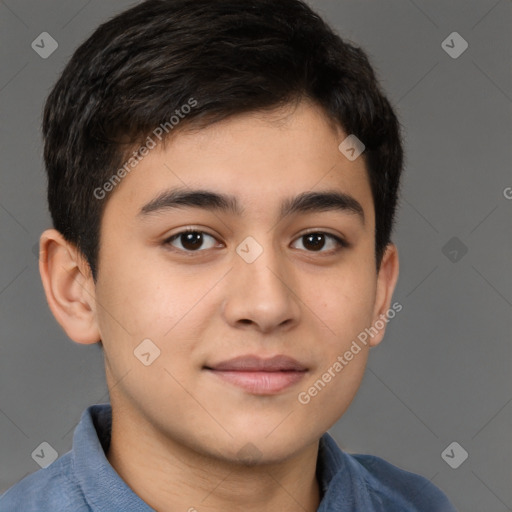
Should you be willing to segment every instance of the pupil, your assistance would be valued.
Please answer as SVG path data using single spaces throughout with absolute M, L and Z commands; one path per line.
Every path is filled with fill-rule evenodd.
M 197 232 L 190 232 L 192 233 L 187 233 L 183 235 L 184 239 L 182 237 L 182 245 L 187 249 L 191 250 L 196 249 L 201 247 L 203 241 L 202 238 L 202 234 Z
M 203 241 L 201 233 L 197 232 L 190 232 L 182 235 L 182 244 L 186 249 L 191 250 L 197 249 L 201 247 Z M 313 233 L 311 234 L 305 235 L 306 243 L 305 245 L 309 245 L 309 249 L 316 251 L 321 250 L 323 247 L 325 242 L 323 234 L 317 233 Z
M 319 250 L 323 248 L 324 244 L 324 234 L 314 233 L 306 235 L 307 244 L 310 244 L 312 250 Z

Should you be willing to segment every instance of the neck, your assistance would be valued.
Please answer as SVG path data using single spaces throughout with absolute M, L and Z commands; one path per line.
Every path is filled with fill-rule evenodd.
M 139 497 L 158 512 L 190 511 L 195 512 L 206 510 L 210 512 L 258 511 L 315 512 L 320 502 L 320 491 L 316 476 L 316 467 L 318 451 L 318 441 L 284 461 L 252 465 L 247 465 L 213 456 L 159 433 L 149 424 L 142 425 L 139 418 L 131 417 L 124 408 L 122 416 L 113 416 L 111 440 L 107 458 L 118 474 Z

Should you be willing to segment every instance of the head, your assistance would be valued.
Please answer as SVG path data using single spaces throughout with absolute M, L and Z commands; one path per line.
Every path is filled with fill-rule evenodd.
M 50 307 L 67 334 L 78 343 L 102 343 L 112 404 L 117 403 L 150 428 L 199 451 L 229 458 L 250 442 L 268 459 L 283 457 L 315 440 L 343 414 L 358 389 L 370 347 L 380 343 L 386 327 L 354 349 L 353 341 L 388 311 L 398 275 L 398 253 L 391 241 L 403 155 L 398 121 L 363 51 L 341 39 L 301 0 L 147 0 L 104 24 L 76 51 L 47 100 L 43 124 L 45 165 L 48 173 L 48 200 L 54 228 L 41 236 L 41 273 Z M 283 354 L 295 358 L 305 370 L 299 382 L 275 393 L 252 393 L 219 379 L 210 369 L 221 361 L 250 353 L 266 358 Z M 338 148 L 350 134 L 364 143 L 364 152 L 353 161 Z M 144 339 L 143 352 L 152 354 L 148 366 L 137 355 Z M 303 396 L 320 378 L 326 385 Z M 342 364 L 338 358 L 352 349 L 353 358 Z M 293 410 L 293 422 L 281 422 Z M 197 232 L 178 236 L 186 227 Z

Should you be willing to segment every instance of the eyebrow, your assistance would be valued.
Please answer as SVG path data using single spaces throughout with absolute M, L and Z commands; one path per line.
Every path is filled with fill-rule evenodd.
M 143 218 L 171 209 L 182 208 L 199 208 L 212 211 L 220 211 L 240 216 L 244 214 L 244 209 L 235 196 L 223 194 L 201 189 L 175 188 L 161 193 L 142 207 L 137 216 Z M 305 192 L 293 197 L 285 199 L 281 204 L 280 213 L 280 219 L 296 214 L 315 212 L 337 211 L 344 213 L 357 215 L 364 226 L 365 220 L 364 209 L 355 198 L 345 193 L 335 190 L 328 190 L 317 192 Z

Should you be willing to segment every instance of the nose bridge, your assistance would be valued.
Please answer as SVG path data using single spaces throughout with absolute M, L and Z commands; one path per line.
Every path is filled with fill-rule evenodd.
M 245 324 L 249 322 L 255 324 L 262 330 L 269 330 L 285 323 L 290 324 L 298 319 L 300 309 L 293 291 L 293 280 L 286 264 L 285 256 L 273 243 L 270 236 L 260 235 L 261 243 L 253 237 L 247 237 L 237 246 L 233 270 L 230 274 L 231 284 L 226 300 L 224 311 L 227 320 L 232 324 L 240 323 Z

